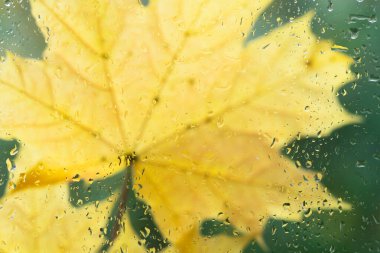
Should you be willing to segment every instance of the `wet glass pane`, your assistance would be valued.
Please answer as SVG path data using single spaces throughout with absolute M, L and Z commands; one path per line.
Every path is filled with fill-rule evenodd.
M 280 0 L 175 0 L 101 0 L 97 1 L 59 0 L 0 0 L 0 252 L 329 252 L 380 252 L 380 123 L 379 24 L 377 18 L 380 1 L 376 0 Z

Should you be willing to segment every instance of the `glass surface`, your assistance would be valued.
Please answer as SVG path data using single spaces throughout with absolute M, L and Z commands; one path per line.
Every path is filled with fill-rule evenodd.
M 379 0 L 233 0 L 144 0 L 55 1 L 51 0 L 0 0 L 0 252 L 337 252 L 380 252 L 380 92 L 380 36 L 377 15 L 380 4 Z

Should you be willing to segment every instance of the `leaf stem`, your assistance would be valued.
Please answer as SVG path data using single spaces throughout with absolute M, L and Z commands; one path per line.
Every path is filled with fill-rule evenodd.
M 120 189 L 120 194 L 117 200 L 114 205 L 113 209 L 109 218 L 109 221 L 107 225 L 107 230 L 105 234 L 106 238 L 106 242 L 102 245 L 98 252 L 101 253 L 107 252 L 119 235 L 123 224 L 123 217 L 126 211 L 128 198 L 130 192 L 132 187 L 132 173 L 133 169 L 134 161 L 130 156 L 126 156 L 130 164 L 125 168 L 124 180 Z

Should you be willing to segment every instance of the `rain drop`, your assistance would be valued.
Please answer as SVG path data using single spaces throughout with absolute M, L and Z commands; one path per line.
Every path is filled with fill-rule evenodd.
M 312 211 L 311 208 L 309 208 L 305 211 L 304 215 L 306 218 L 310 217 L 312 215 Z
M 224 119 L 221 117 L 218 118 L 216 123 L 218 128 L 222 128 L 224 125 Z

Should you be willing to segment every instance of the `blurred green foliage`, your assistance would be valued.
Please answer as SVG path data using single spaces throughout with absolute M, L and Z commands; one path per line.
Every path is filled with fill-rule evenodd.
M 6 51 L 11 51 L 23 57 L 40 58 L 45 47 L 45 40 L 39 30 L 30 12 L 30 6 L 27 0 L 0 0 L 0 56 L 4 56 Z
M 305 168 L 324 173 L 322 183 L 335 195 L 351 203 L 354 208 L 350 211 L 329 210 L 321 212 L 315 211 L 301 222 L 289 222 L 278 220 L 272 220 L 267 224 L 264 234 L 264 239 L 272 252 L 345 252 L 353 253 L 380 252 L 380 91 L 380 34 L 377 13 L 380 6 L 380 0 L 276 0 L 263 13 L 252 29 L 252 35 L 249 40 L 262 36 L 271 30 L 289 22 L 311 10 L 316 13 L 312 26 L 314 32 L 319 38 L 331 40 L 335 43 L 348 48 L 346 53 L 352 56 L 356 62 L 352 69 L 359 79 L 347 85 L 338 92 L 341 103 L 348 110 L 363 117 L 364 121 L 360 124 L 343 127 L 333 132 L 328 138 L 306 138 L 294 141 L 284 148 L 284 153 Z M 0 0 L 0 55 L 4 56 L 6 49 L 25 57 L 40 58 L 45 47 L 44 39 L 31 16 L 28 2 L 21 0 L 16 1 Z M 129 191 L 128 201 L 126 211 L 130 218 L 137 235 L 144 240 L 147 248 L 163 249 L 168 244 L 156 227 L 148 205 L 138 198 L 133 191 Z M 93 202 L 104 200 L 120 190 L 125 175 L 117 174 L 103 180 L 94 181 L 90 186 L 81 181 L 70 183 L 70 203 L 77 207 Z M 9 174 L 5 161 L 9 157 L 9 152 L 18 142 L 5 140 L 0 142 L 0 197 L 5 193 Z M 205 236 L 214 236 L 222 233 L 236 237 L 239 233 L 226 221 L 206 220 L 201 227 L 201 234 Z M 245 248 L 244 252 L 264 252 L 254 241 Z M 118 203 L 115 203 L 115 210 L 110 214 L 108 227 L 113 226 Z M 148 239 L 140 237 L 146 226 L 153 232 Z M 146 0 L 140 0 L 145 6 L 150 3 Z M 107 241 L 102 248 L 107 249 Z

